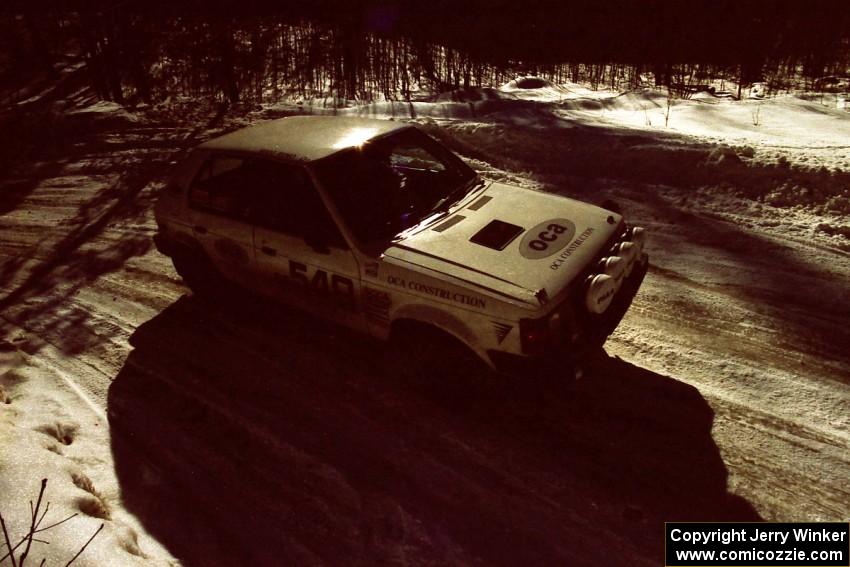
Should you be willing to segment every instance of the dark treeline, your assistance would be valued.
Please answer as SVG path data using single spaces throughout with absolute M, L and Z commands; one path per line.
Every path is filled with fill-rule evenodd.
M 272 101 L 291 96 L 368 100 L 383 98 L 411 99 L 420 87 L 431 91 L 497 85 L 519 75 L 534 74 L 559 82 L 569 80 L 621 88 L 635 88 L 644 79 L 681 89 L 723 78 L 740 85 L 764 80 L 774 90 L 850 72 L 850 11 L 843 2 L 774 2 L 718 0 L 711 2 L 629 1 L 477 1 L 460 3 L 444 0 L 349 1 L 321 0 L 284 4 L 259 1 L 190 2 L 178 8 L 151 8 L 130 0 L 79 2 L 74 11 L 6 12 L 0 17 L 0 86 L 8 94 L 10 86 L 36 76 L 55 79 L 61 67 L 76 59 L 83 61 L 87 80 L 99 97 L 121 103 L 154 102 L 173 96 L 214 97 L 229 101 Z

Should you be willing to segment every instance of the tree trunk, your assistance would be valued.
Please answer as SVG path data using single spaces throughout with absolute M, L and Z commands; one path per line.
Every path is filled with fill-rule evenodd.
M 219 22 L 220 26 L 218 34 L 221 48 L 221 87 L 224 94 L 228 101 L 233 104 L 238 103 L 240 99 L 240 95 L 234 67 L 235 57 L 235 51 L 232 31 L 229 22 Z
M 50 79 L 55 79 L 57 75 L 54 64 L 54 57 L 45 43 L 42 35 L 30 13 L 26 12 L 24 16 L 25 25 L 30 36 L 30 41 L 35 55 L 44 71 Z

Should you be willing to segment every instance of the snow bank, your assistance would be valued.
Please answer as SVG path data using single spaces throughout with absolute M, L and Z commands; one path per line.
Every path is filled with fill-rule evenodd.
M 618 93 L 606 89 L 596 90 L 574 83 L 556 84 L 546 79 L 538 77 L 529 76 L 515 79 L 503 85 L 498 89 L 503 93 L 507 93 L 518 99 L 531 100 L 546 102 L 557 102 L 582 98 L 593 99 L 603 99 L 614 96 Z
M 737 100 L 707 96 L 688 99 L 668 99 L 665 91 L 658 89 L 644 89 L 605 100 L 598 114 L 581 116 L 599 122 L 651 131 L 671 131 L 717 142 L 742 142 L 766 147 L 789 148 L 814 148 L 835 149 L 837 162 L 845 167 L 850 166 L 847 149 L 850 138 L 850 114 L 821 99 L 812 100 L 792 95 L 785 95 L 767 99 Z M 578 112 L 582 109 L 566 107 L 565 111 Z
M 44 558 L 46 566 L 64 565 L 80 551 L 93 534 L 98 533 L 73 564 L 83 566 L 122 565 L 120 566 L 172 564 L 156 543 L 145 542 L 148 552 L 143 551 L 134 521 L 121 509 L 119 489 L 114 477 L 109 450 L 107 422 L 82 403 L 74 393 L 57 384 L 49 369 L 35 363 L 15 345 L 24 341 L 3 341 L 0 351 L 0 509 L 14 547 L 27 533 L 31 524 L 30 502 L 37 502 L 43 478 L 46 482 L 40 509 L 43 516 L 39 529 L 67 520 L 38 533 L 28 554 L 30 563 L 39 564 Z M 5 546 L 0 546 L 0 558 L 6 553 Z M 17 559 L 24 548 L 14 551 Z
M 98 101 L 94 103 L 68 112 L 68 115 L 74 117 L 83 117 L 92 120 L 102 120 L 123 121 L 131 123 L 140 123 L 142 118 L 130 112 L 124 107 L 112 101 Z

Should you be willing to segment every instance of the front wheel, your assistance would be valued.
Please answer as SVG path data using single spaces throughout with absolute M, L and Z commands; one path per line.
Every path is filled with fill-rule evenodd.
M 465 345 L 453 337 L 439 330 L 421 326 L 409 326 L 402 332 L 396 334 L 391 344 L 399 373 L 410 379 L 419 387 L 429 392 L 439 399 L 446 401 L 452 405 L 464 405 L 476 396 L 476 391 L 486 383 L 490 370 L 478 356 Z

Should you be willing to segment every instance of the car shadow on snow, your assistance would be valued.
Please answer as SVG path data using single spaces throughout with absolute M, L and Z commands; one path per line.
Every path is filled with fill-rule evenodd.
M 345 563 L 438 564 L 481 561 L 487 564 L 585 564 L 604 557 L 609 564 L 657 564 L 661 557 L 664 520 L 759 520 L 749 503 L 727 491 L 727 471 L 711 434 L 713 411 L 695 388 L 614 358 L 601 357 L 585 378 L 572 386 L 496 380 L 445 388 L 438 377 L 427 383 L 401 378 L 381 346 L 343 331 L 252 301 L 206 303 L 184 296 L 132 334 L 133 350 L 109 389 L 108 405 L 115 462 L 125 504 L 153 535 L 187 565 Z

